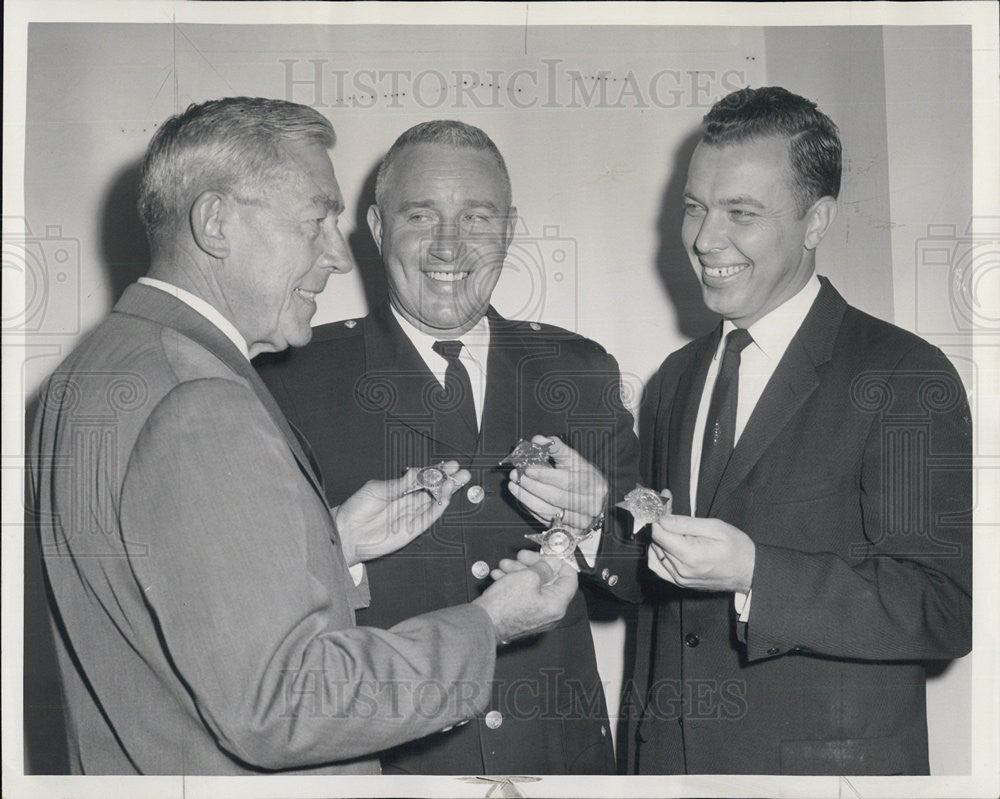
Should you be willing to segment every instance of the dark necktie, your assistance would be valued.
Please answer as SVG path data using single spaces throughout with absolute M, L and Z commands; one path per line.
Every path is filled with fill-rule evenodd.
M 438 340 L 433 345 L 433 350 L 446 359 L 445 387 L 439 396 L 439 401 L 436 415 L 438 430 L 436 437 L 456 447 L 458 451 L 468 454 L 475 450 L 478 440 L 478 425 L 470 378 L 466 368 L 459 358 L 463 345 L 460 340 Z
M 754 340 L 746 329 L 737 328 L 729 333 L 726 339 L 721 366 L 712 393 L 704 434 L 696 501 L 696 516 L 707 517 L 724 471 L 733 451 L 738 394 L 739 370 L 742 350 Z

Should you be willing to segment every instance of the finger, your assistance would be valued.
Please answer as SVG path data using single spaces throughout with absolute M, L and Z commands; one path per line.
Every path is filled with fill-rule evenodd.
M 719 520 L 681 515 L 663 514 L 653 525 L 673 534 L 689 536 L 712 537 L 718 537 L 713 529 Z
M 549 454 L 556 463 L 557 467 L 570 465 L 579 460 L 584 460 L 580 454 L 574 449 L 561 440 L 558 436 L 535 436 L 532 440 L 536 443 L 550 443 Z
M 662 550 L 658 552 L 655 548 L 655 545 L 651 545 L 647 552 L 647 564 L 650 570 L 657 576 L 666 581 L 677 584 L 677 580 L 675 572 L 669 567 L 670 561 L 665 559 L 666 563 L 661 559 Z
M 594 514 L 587 515 L 552 504 L 527 491 L 523 486 L 509 485 L 509 489 L 514 497 L 520 502 L 537 518 L 544 523 L 550 523 L 558 518 L 562 511 L 562 523 L 580 530 L 589 526 Z
M 502 558 L 496 567 L 506 573 L 510 573 L 523 570 L 529 567 L 531 563 L 522 562 L 518 560 L 507 558 Z
M 527 566 L 531 566 L 543 557 L 541 555 L 538 551 L 526 549 L 522 549 L 517 552 L 516 557 L 518 562 Z
M 692 554 L 692 547 L 697 545 L 689 536 L 668 530 L 659 525 L 654 523 L 651 529 L 651 540 L 667 553 L 683 561 L 689 560 Z
M 527 568 L 539 575 L 541 587 L 554 582 L 559 572 L 558 567 L 554 567 L 543 557 Z

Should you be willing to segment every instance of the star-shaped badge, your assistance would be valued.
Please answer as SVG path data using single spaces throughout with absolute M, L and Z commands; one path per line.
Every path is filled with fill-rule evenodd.
M 443 463 L 436 466 L 421 467 L 416 475 L 417 485 L 404 492 L 402 496 L 424 490 L 428 491 L 438 504 L 442 504 L 442 493 L 445 482 L 453 479 L 444 472 Z
M 544 444 L 537 444 L 527 440 L 521 439 L 512 451 L 504 459 L 500 461 L 500 465 L 509 463 L 522 472 L 527 467 L 533 465 L 548 464 L 550 456 L 549 452 L 551 445 L 550 441 Z
M 658 493 L 653 490 L 637 484 L 636 488 L 628 492 L 616 506 L 628 510 L 632 515 L 635 521 L 633 535 L 645 526 L 657 520 L 664 513 L 672 513 L 672 496 L 668 490 Z

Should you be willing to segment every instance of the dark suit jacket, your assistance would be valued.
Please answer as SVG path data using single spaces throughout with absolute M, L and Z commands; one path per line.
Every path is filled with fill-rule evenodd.
M 971 424 L 965 392 L 955 370 L 941 352 L 915 336 L 848 306 L 824 278 L 821 291 L 756 407 L 734 451 L 710 513 L 746 532 L 757 545 L 749 623 L 736 623 L 732 593 L 688 592 L 653 579 L 653 602 L 640 611 L 636 677 L 639 722 L 630 749 L 638 773 L 920 774 L 928 772 L 924 659 L 958 658 L 971 647 Z M 673 490 L 675 513 L 689 514 L 689 472 L 693 428 L 707 368 L 719 336 L 717 331 L 668 356 L 650 386 L 648 408 L 656 424 L 644 440 L 644 465 L 652 485 Z
M 368 599 L 349 576 L 320 484 L 290 427 L 247 360 L 220 331 L 189 307 L 157 288 L 129 286 L 109 318 L 75 350 L 45 385 L 30 448 L 30 475 L 53 609 L 74 771 L 95 774 L 250 774 L 287 768 L 309 773 L 379 773 L 373 751 L 471 717 L 488 702 L 495 646 L 492 622 L 482 608 L 465 606 L 403 621 L 389 631 L 355 628 L 353 611 Z M 432 685 L 437 701 L 432 714 L 419 686 Z M 413 690 L 385 691 L 385 685 L 394 681 Z
M 598 344 L 557 328 L 507 320 L 490 310 L 491 337 L 480 439 L 475 452 L 457 452 L 451 442 L 438 440 L 427 398 L 439 385 L 384 302 L 364 319 L 318 327 L 311 345 L 261 364 L 261 374 L 284 410 L 310 441 L 326 475 L 329 503 L 338 503 L 368 480 L 398 477 L 408 468 L 455 456 L 473 475 L 468 487 L 453 498 L 441 521 L 401 551 L 367 564 L 373 602 L 358 618 L 364 623 L 387 627 L 410 615 L 471 600 L 490 584 L 490 578 L 472 573 L 478 560 L 491 566 L 520 549 L 537 547 L 523 535 L 543 529 L 518 506 L 504 486 L 510 467 L 497 465 L 519 440 L 537 434 L 558 434 L 602 469 L 612 485 L 610 503 L 635 485 L 638 453 L 632 418 L 620 401 L 618 364 Z M 385 773 L 492 774 L 615 773 L 605 701 L 597 669 L 584 596 L 578 593 L 556 629 L 499 649 L 490 710 L 503 715 L 499 727 L 496 714 L 381 755 Z M 592 581 L 637 599 L 635 576 L 638 547 L 622 540 L 610 522 Z M 474 486 L 486 492 L 481 502 L 471 501 Z

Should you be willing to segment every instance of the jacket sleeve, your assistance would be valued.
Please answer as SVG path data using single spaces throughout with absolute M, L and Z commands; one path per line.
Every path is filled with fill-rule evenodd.
M 146 555 L 132 557 L 131 568 L 158 628 L 160 642 L 198 713 L 226 751 L 254 766 L 277 769 L 351 759 L 431 733 L 476 715 L 488 703 L 495 656 L 494 631 L 488 615 L 478 606 L 464 605 L 409 619 L 388 630 L 354 627 L 348 573 L 324 502 L 301 473 L 282 435 L 248 386 L 227 380 L 207 379 L 184 383 L 167 395 L 150 417 L 135 446 L 123 481 L 120 527 L 150 542 Z
M 617 360 L 602 350 L 600 357 L 595 358 L 592 374 L 586 378 L 589 385 L 589 401 L 581 405 L 596 423 L 570 434 L 569 443 L 601 470 L 610 485 L 605 508 L 605 521 L 594 566 L 590 567 L 581 555 L 577 559 L 585 583 L 601 586 L 618 598 L 632 602 L 642 601 L 638 577 L 643 548 L 631 537 L 631 515 L 616 506 L 625 494 L 634 488 L 638 480 L 639 445 L 634 429 L 634 420 L 623 399 L 624 388 Z
M 744 633 L 750 660 L 798 650 L 836 657 L 885 660 L 955 658 L 971 649 L 972 507 L 971 417 L 959 376 L 943 354 L 921 343 L 904 355 L 892 371 L 872 375 L 872 422 L 862 450 L 858 493 L 860 529 L 851 534 L 854 544 L 839 552 L 811 552 L 770 545 L 757 546 L 750 616 Z M 808 518 L 799 534 L 809 536 Z

